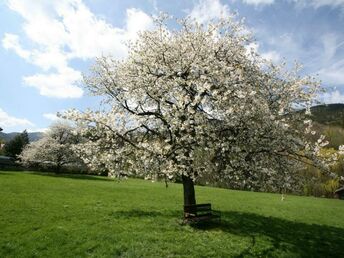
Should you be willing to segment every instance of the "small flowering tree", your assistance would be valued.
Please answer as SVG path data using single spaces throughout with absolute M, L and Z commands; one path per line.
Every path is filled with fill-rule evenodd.
M 82 112 L 71 110 L 65 113 L 64 117 L 76 121 L 79 125 L 79 132 L 90 141 L 76 146 L 76 150 L 86 163 L 92 167 L 105 166 L 112 176 L 122 174 L 124 168 L 128 171 L 134 170 L 138 173 L 152 173 L 141 168 L 147 164 L 159 162 L 159 171 L 169 178 L 181 178 L 184 190 L 184 205 L 195 204 L 194 180 L 212 165 L 212 173 L 220 180 L 233 181 L 233 185 L 241 185 L 248 189 L 258 189 L 292 187 L 296 177 L 295 168 L 304 162 L 320 165 L 317 155 L 324 142 L 322 138 L 316 143 L 307 142 L 304 133 L 311 133 L 311 121 L 305 119 L 304 109 L 308 111 L 319 89 L 319 84 L 312 78 L 298 76 L 298 66 L 291 72 L 282 67 L 273 65 L 263 59 L 249 47 L 252 42 L 243 25 L 232 17 L 228 19 L 210 23 L 205 26 L 188 19 L 177 21 L 179 30 L 170 30 L 167 25 L 168 19 L 159 17 L 156 22 L 155 30 L 143 32 L 135 43 L 130 45 L 128 58 L 121 60 L 116 60 L 111 57 L 102 57 L 97 59 L 90 76 L 85 78 L 85 83 L 90 92 L 104 97 L 104 111 L 90 111 Z M 194 162 L 200 150 L 208 153 L 201 162 Z
M 71 147 L 71 146 L 80 142 L 80 137 L 73 134 L 73 128 L 69 125 L 65 123 L 57 123 L 52 125 L 42 138 L 37 141 L 31 143 L 24 148 L 22 152 L 19 156 L 21 162 L 24 166 L 41 165 L 52 165 L 57 173 L 61 170 L 62 166 L 75 163 L 80 163 L 81 161 L 79 157 L 75 155 Z

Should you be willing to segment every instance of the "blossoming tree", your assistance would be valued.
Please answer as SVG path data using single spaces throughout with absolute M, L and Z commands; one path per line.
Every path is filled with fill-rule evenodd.
M 285 187 L 292 187 L 295 180 L 295 167 L 304 162 L 318 164 L 317 154 L 321 146 L 325 144 L 323 138 L 314 144 L 307 141 L 303 133 L 311 133 L 311 121 L 306 119 L 301 109 L 308 111 L 319 89 L 319 84 L 312 78 L 298 76 L 298 67 L 290 71 L 281 66 L 273 65 L 263 59 L 249 47 L 252 42 L 243 25 L 232 17 L 227 20 L 215 21 L 204 26 L 188 19 L 178 20 L 178 29 L 170 30 L 166 24 L 171 20 L 159 17 L 156 21 L 156 26 L 154 30 L 141 33 L 139 39 L 130 45 L 128 57 L 123 60 L 116 60 L 111 57 L 99 57 L 93 67 L 91 75 L 85 78 L 86 86 L 92 94 L 103 96 L 104 110 L 80 112 L 76 110 L 69 110 L 63 116 L 79 123 L 79 133 L 90 140 L 74 148 L 88 165 L 95 168 L 100 165 L 105 166 L 112 175 L 119 175 L 124 169 L 138 173 L 152 173 L 142 168 L 151 163 L 159 162 L 159 172 L 170 178 L 179 177 L 183 183 L 185 205 L 195 204 L 194 180 L 212 165 L 214 174 L 220 180 L 230 180 L 249 189 L 259 189 Z M 202 162 L 195 163 L 195 157 L 200 150 L 208 152 Z
M 80 141 L 80 137 L 73 134 L 73 128 L 66 123 L 56 123 L 52 125 L 42 138 L 27 145 L 23 150 L 19 156 L 21 162 L 24 166 L 41 165 L 52 165 L 58 174 L 64 165 L 77 164 L 82 164 L 82 162 L 78 156 L 76 156 L 71 147 L 72 144 L 78 144 Z

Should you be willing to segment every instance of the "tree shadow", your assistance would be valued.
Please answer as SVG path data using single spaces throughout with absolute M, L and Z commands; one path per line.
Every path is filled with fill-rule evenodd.
M 0 169 L 0 175 L 13 175 L 13 172 L 1 171 Z
M 343 257 L 344 249 L 344 229 L 325 225 L 309 224 L 291 221 L 273 217 L 267 217 L 253 213 L 237 212 L 234 211 L 230 212 L 222 212 L 221 221 L 211 221 L 191 225 L 194 229 L 202 231 L 220 231 L 250 239 L 250 245 L 235 257 L 331 257 Z M 131 210 L 123 210 L 113 211 L 108 215 L 112 218 L 141 218 L 160 217 L 181 219 L 181 211 L 175 210 L 151 210 L 133 209 Z
M 148 210 L 135 209 L 131 209 L 133 210 L 124 210 L 112 211 L 110 214 L 110 216 L 117 218 L 122 217 L 128 218 L 132 218 L 137 217 L 137 218 L 142 217 L 174 217 L 176 218 L 181 214 L 180 211 L 156 211 L 152 210 L 146 211 Z
M 256 214 L 231 211 L 233 212 L 222 212 L 221 222 L 215 222 L 193 225 L 193 227 L 202 230 L 220 230 L 224 232 L 251 238 L 251 245 L 236 257 L 256 256 L 265 257 L 274 257 L 289 254 L 300 257 L 344 257 L 344 229 L 324 225 L 308 224 L 290 221 L 272 217 L 266 217 Z M 262 238 L 270 242 L 270 247 L 261 250 L 257 253 L 257 240 Z

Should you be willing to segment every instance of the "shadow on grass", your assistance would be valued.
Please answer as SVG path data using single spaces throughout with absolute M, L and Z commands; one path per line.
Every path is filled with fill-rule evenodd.
M 259 257 L 273 257 L 281 255 L 285 257 L 289 254 L 300 257 L 344 257 L 344 229 L 324 225 L 308 224 L 290 221 L 272 217 L 266 217 L 251 213 L 233 212 L 222 212 L 222 221 L 196 225 L 192 227 L 202 230 L 220 230 L 224 232 L 251 238 L 251 246 L 243 251 L 238 257 L 254 256 L 258 255 L 257 250 L 257 241 L 260 237 L 266 239 L 271 243 L 269 248 L 259 251 Z
M 0 175 L 14 175 L 12 174 L 16 172 L 12 172 L 2 171 L 0 169 Z
M 221 222 L 209 222 L 193 225 L 196 230 L 207 230 L 209 231 L 216 230 L 250 239 L 250 245 L 240 253 L 237 257 L 278 257 L 343 257 L 344 251 L 344 229 L 323 225 L 301 223 L 272 217 L 266 217 L 252 213 L 234 212 L 222 212 Z M 139 218 L 160 217 L 181 219 L 181 211 L 161 211 L 133 209 L 134 210 L 116 211 L 111 212 L 110 216 L 114 218 Z
M 111 212 L 110 216 L 117 218 L 123 217 L 127 218 L 140 217 L 144 218 L 145 217 L 173 217 L 178 218 L 179 215 L 180 217 L 181 212 L 179 211 L 157 211 L 151 210 L 149 211 L 137 209 L 131 209 L 133 210 L 115 211 Z
M 85 175 L 81 174 L 60 174 L 49 172 L 31 172 L 31 174 L 44 176 L 55 177 L 67 178 L 71 179 L 88 180 L 106 181 L 110 182 L 114 181 L 114 180 L 104 176 Z

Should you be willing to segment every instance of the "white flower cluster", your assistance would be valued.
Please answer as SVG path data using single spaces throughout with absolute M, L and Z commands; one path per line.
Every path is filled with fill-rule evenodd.
M 319 89 L 319 83 L 312 78 L 298 76 L 298 66 L 292 71 L 287 71 L 284 66 L 277 66 L 266 62 L 255 53 L 247 53 L 247 47 L 251 42 L 244 26 L 233 19 L 219 21 L 203 26 L 187 19 L 178 21 L 181 30 L 169 30 L 165 19 L 160 17 L 156 22 L 156 29 L 142 33 L 137 41 L 130 45 L 130 52 L 127 59 L 118 61 L 110 57 L 98 58 L 90 76 L 85 78 L 85 83 L 90 92 L 104 98 L 104 111 L 100 112 L 70 110 L 64 114 L 65 118 L 73 120 L 79 125 L 79 133 L 90 140 L 74 148 L 87 164 L 95 169 L 104 168 L 112 175 L 135 173 L 147 175 L 155 170 L 169 178 L 184 175 L 194 179 L 205 171 L 210 171 L 220 180 L 228 180 L 251 189 L 274 187 L 290 187 L 295 181 L 295 167 L 300 165 L 303 161 L 319 163 L 317 156 L 320 147 L 324 146 L 324 138 L 314 144 L 306 142 L 303 132 L 311 132 L 311 121 L 306 120 L 303 108 L 308 110 Z M 200 162 L 198 158 L 202 151 L 207 153 Z
M 339 150 L 339 154 L 342 155 L 344 155 L 344 145 L 340 145 L 338 149 Z
M 80 159 L 75 154 L 72 149 L 74 145 L 80 142 L 79 136 L 73 133 L 73 128 L 69 125 L 65 123 L 57 123 L 52 125 L 49 129 L 40 140 L 33 142 L 26 146 L 22 152 L 19 157 L 22 164 L 26 166 L 37 165 L 43 166 L 46 165 L 53 166 L 59 170 L 63 166 L 69 164 L 75 163 L 80 163 Z

